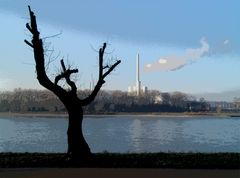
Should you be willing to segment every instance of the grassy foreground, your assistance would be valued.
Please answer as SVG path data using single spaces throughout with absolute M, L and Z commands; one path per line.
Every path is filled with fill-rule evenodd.
M 113 153 L 100 153 L 94 154 L 92 160 L 88 162 L 78 163 L 72 161 L 67 158 L 66 154 L 62 153 L 0 153 L 0 168 L 37 168 L 42 167 L 40 168 L 69 167 L 75 167 L 110 168 L 168 168 L 191 169 L 240 169 L 240 153 L 143 153 L 139 154 L 127 153 L 123 154 Z

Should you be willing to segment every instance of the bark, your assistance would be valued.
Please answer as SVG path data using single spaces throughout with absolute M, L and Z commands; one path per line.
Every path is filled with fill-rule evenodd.
M 79 159 L 80 158 L 84 160 L 88 159 L 90 157 L 91 153 L 91 151 L 85 139 L 84 138 L 82 130 L 83 112 L 81 106 L 76 105 L 74 106 L 72 105 L 71 109 L 68 109 L 69 117 L 69 122 L 67 134 L 68 138 L 68 154 L 71 158 L 75 158 Z
M 102 86 L 105 82 L 105 77 L 109 75 L 121 61 L 117 60 L 113 65 L 103 65 L 104 58 L 104 54 L 106 47 L 106 43 L 104 43 L 102 48 L 99 49 L 99 76 L 98 81 L 93 91 L 89 96 L 82 100 L 78 98 L 77 93 L 77 89 L 76 85 L 70 78 L 71 74 L 78 72 L 78 69 L 74 69 L 66 68 L 66 67 L 62 58 L 61 62 L 62 72 L 55 77 L 55 81 L 53 82 L 49 79 L 46 73 L 45 69 L 45 65 L 44 52 L 42 40 L 38 31 L 37 25 L 36 18 L 29 5 L 30 22 L 30 26 L 27 22 L 26 27 L 32 35 L 32 41 L 30 42 L 26 40 L 24 42 L 32 48 L 33 48 L 36 67 L 37 78 L 40 84 L 57 95 L 62 102 L 65 106 L 68 112 L 69 118 L 69 125 L 67 133 L 68 137 L 68 155 L 72 158 L 85 160 L 89 158 L 91 154 L 91 151 L 83 135 L 82 129 L 83 113 L 82 107 L 91 103 L 95 98 L 100 90 Z M 66 90 L 57 84 L 61 80 L 65 80 L 68 85 L 70 86 L 71 90 Z

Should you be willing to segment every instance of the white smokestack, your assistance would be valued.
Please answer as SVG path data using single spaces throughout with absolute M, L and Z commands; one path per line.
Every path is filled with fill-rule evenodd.
M 136 61 L 136 84 L 138 84 L 139 80 L 139 54 L 137 54 Z
M 139 75 L 140 77 L 139 66 L 139 53 L 137 54 L 136 63 L 136 88 L 137 96 L 141 95 L 140 94 L 140 90 L 141 86 Z

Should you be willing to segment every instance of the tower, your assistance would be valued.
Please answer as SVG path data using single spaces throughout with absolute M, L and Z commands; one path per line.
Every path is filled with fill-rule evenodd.
M 139 76 L 140 76 L 139 69 L 139 54 L 138 52 L 136 59 L 136 92 L 138 97 L 140 94 L 141 88 L 141 84 Z
M 130 86 L 128 87 L 128 91 L 129 95 L 139 96 L 141 95 L 145 95 L 147 91 L 147 87 L 145 86 L 141 86 L 140 75 L 140 63 L 139 52 L 136 57 L 136 82 L 134 86 Z

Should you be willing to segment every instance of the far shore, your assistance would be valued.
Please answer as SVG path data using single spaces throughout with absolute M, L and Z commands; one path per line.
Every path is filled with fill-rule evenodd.
M 84 116 L 99 117 L 118 116 L 140 116 L 140 117 L 144 116 L 148 116 L 167 117 L 192 117 L 197 116 L 195 117 L 203 116 L 207 116 L 230 117 L 239 116 L 240 118 L 240 113 L 224 113 L 204 112 L 189 112 L 177 113 L 155 112 L 151 113 L 145 112 L 137 112 L 139 113 L 131 112 L 119 112 L 117 113 L 85 113 Z M 68 116 L 67 112 L 18 112 L 0 112 L 0 116 L 5 117 L 5 116 L 12 117 L 51 117 L 55 118 L 58 117 L 63 118 L 68 117 Z

